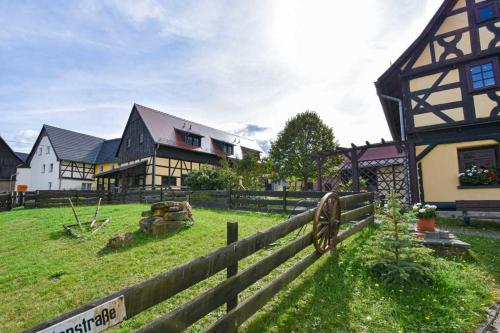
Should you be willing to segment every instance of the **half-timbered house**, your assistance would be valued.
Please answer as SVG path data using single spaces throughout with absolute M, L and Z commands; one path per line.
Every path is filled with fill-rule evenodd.
M 14 152 L 3 138 L 0 135 L 0 192 L 6 192 L 13 191 L 16 178 L 16 170 L 18 166 L 23 164 L 24 162 L 19 154 Z
M 500 188 L 495 171 L 500 165 L 499 154 L 500 128 L 500 5 L 498 0 L 445 0 L 422 34 L 378 80 L 376 86 L 392 135 L 397 140 L 407 140 L 409 147 L 410 174 L 412 181 L 412 198 L 414 202 L 419 200 L 436 204 L 441 208 L 454 209 L 458 200 L 491 200 L 500 198 Z M 472 175 L 471 168 L 479 170 L 489 177 Z
M 206 126 L 149 108 L 140 105 L 134 104 L 117 150 L 117 156 L 120 166 L 112 170 L 98 175 L 98 182 L 101 186 L 115 179 L 121 188 L 159 186 L 180 187 L 185 185 L 185 177 L 192 170 L 218 165 L 224 156 L 230 159 L 240 159 L 246 154 L 259 154 L 263 151 L 255 141 Z
M 26 186 L 28 190 L 55 190 L 72 189 L 89 190 L 95 188 L 95 177 L 96 169 L 100 170 L 99 166 L 115 162 L 116 142 L 110 142 L 104 139 L 68 130 L 47 125 L 43 125 L 42 129 L 26 161 L 28 168 L 18 168 L 18 174 L 17 185 Z

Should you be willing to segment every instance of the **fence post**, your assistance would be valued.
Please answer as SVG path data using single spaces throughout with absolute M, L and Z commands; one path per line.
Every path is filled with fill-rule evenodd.
M 283 199 L 283 210 L 285 214 L 287 210 L 287 187 L 285 186 L 283 186 L 283 192 L 284 190 Z
M 163 186 L 160 186 L 160 201 L 163 201 L 164 194 L 163 190 Z
M 233 191 L 231 188 L 228 192 L 228 209 L 233 209 Z
M 37 189 L 36 193 L 34 207 L 37 208 L 38 208 L 39 200 L 39 195 L 40 193 Z
M 12 209 L 12 203 L 13 197 L 12 192 L 9 192 L 9 195 L 7 199 L 7 211 L 13 210 Z
M 352 177 L 353 191 L 356 192 L 360 192 L 360 185 L 359 172 L 358 153 L 357 148 L 353 143 L 351 153 L 351 159 Z
M 238 222 L 227 222 L 227 246 L 238 241 Z M 234 263 L 235 264 L 227 266 L 227 279 L 237 274 L 238 270 L 238 262 Z M 226 311 L 229 312 L 237 306 L 238 302 L 238 296 L 236 295 L 234 299 L 229 299 L 226 304 Z

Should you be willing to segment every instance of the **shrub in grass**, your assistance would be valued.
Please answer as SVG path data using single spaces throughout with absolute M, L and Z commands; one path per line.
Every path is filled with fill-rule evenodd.
M 395 194 L 391 192 L 386 208 L 381 231 L 372 239 L 368 242 L 363 251 L 366 255 L 367 263 L 369 268 L 372 273 L 386 283 L 409 284 L 430 283 L 433 279 L 433 275 L 431 250 L 425 248 L 418 244 L 413 236 L 408 233 L 408 224 L 414 221 L 414 215 L 405 212 L 400 201 Z

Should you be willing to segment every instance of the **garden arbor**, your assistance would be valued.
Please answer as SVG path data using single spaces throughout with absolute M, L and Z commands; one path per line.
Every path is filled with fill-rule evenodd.
M 373 144 L 367 142 L 362 147 L 352 144 L 350 148 L 340 147 L 331 151 L 324 151 L 314 155 L 317 167 L 317 189 L 323 191 L 373 191 L 381 198 L 386 198 L 392 188 L 404 202 L 411 203 L 418 201 L 418 179 L 416 167 L 416 162 L 408 152 L 409 144 L 402 142 L 387 142 L 383 140 L 379 143 Z M 325 168 L 330 159 L 341 157 L 343 161 L 337 169 Z

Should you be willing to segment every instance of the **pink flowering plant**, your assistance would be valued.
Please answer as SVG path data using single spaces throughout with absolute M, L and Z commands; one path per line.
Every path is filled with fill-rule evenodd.
M 465 172 L 459 174 L 460 184 L 463 185 L 490 185 L 498 183 L 498 172 L 496 168 L 482 168 L 475 166 L 473 166 L 465 170 Z
M 418 218 L 422 218 L 426 219 L 436 217 L 436 214 L 437 206 L 433 205 L 417 203 L 413 207 L 413 211 L 416 217 Z

